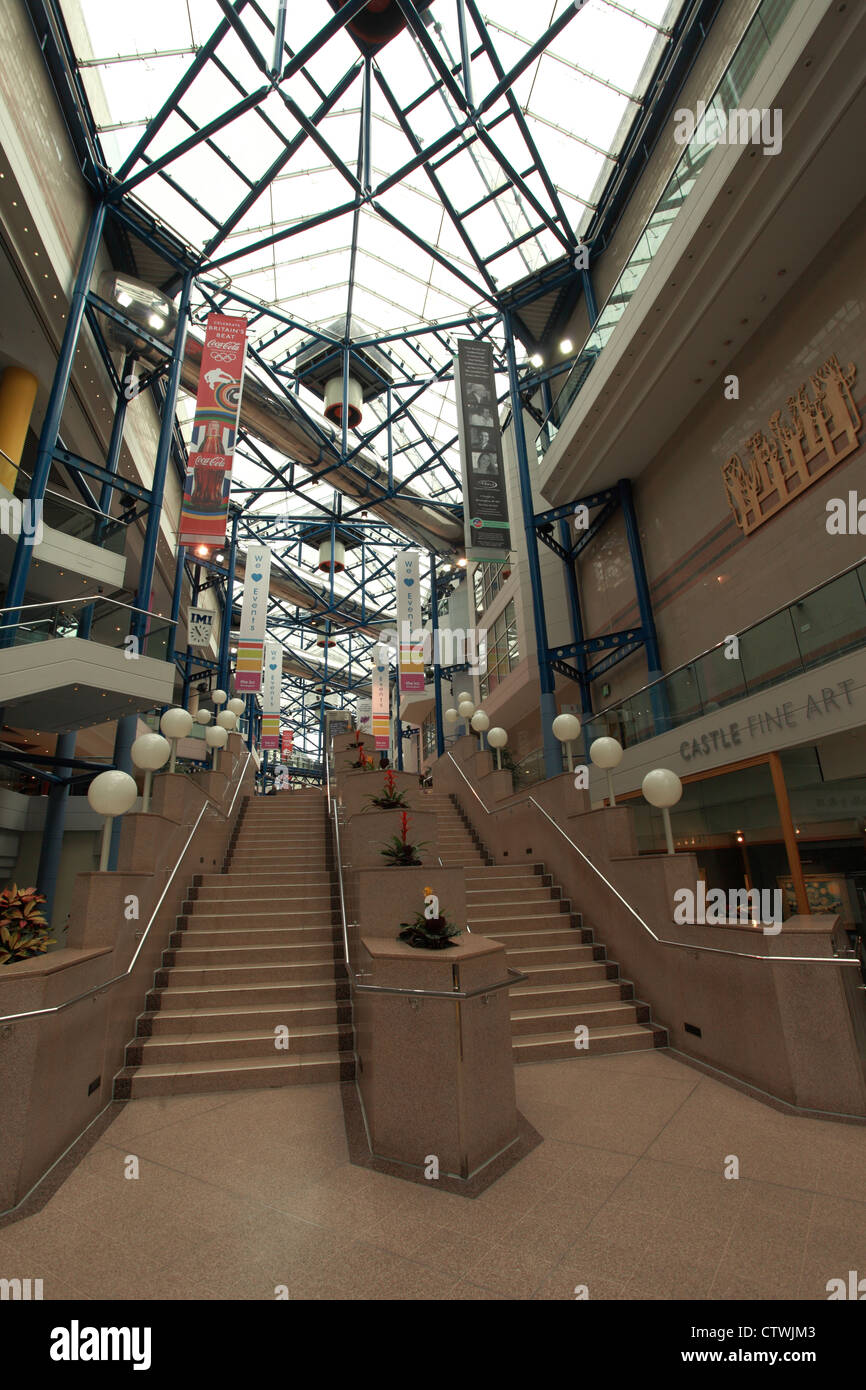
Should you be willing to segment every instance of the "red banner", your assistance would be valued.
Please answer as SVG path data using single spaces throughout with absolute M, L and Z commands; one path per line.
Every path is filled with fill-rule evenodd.
M 219 546 L 225 543 L 227 515 L 233 457 L 242 392 L 246 347 L 247 319 L 212 313 L 208 316 L 203 347 L 192 439 L 186 473 L 179 536 L 179 545 L 207 544 Z
M 281 755 L 285 756 L 293 751 L 293 730 L 283 730 L 281 736 Z

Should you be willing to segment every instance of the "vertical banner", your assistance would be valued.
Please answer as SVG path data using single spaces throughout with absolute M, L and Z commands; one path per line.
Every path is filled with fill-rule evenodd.
M 397 595 L 397 616 L 399 651 L 399 689 L 400 693 L 423 691 L 425 686 L 419 569 L 419 556 L 417 552 L 406 552 L 398 555 L 395 564 L 395 576 Z M 413 646 L 413 633 L 418 635 L 418 646 Z
M 388 647 L 378 644 L 373 650 L 372 671 L 372 730 L 375 740 L 375 749 L 380 750 L 388 750 L 390 746 L 390 692 Z
M 283 730 L 281 734 L 281 757 L 286 757 L 292 754 L 293 748 L 293 730 Z
M 511 546 L 506 488 L 496 394 L 492 347 L 488 342 L 460 339 L 455 360 L 455 378 L 457 389 L 458 423 L 464 494 L 464 534 L 467 560 L 502 563 L 507 560 Z
M 184 484 L 184 493 L 178 539 L 179 545 L 209 544 L 219 546 L 225 543 L 227 515 L 233 457 L 242 392 L 246 350 L 247 324 L 246 318 L 210 313 L 206 324 L 192 436 Z
M 372 699 L 361 698 L 357 700 L 356 715 L 357 729 L 362 734 L 370 734 L 372 731 Z
M 264 647 L 264 672 L 262 690 L 262 722 L 261 745 L 262 749 L 278 749 L 280 745 L 279 726 L 281 697 L 282 657 L 282 646 L 278 641 L 266 640 Z
M 271 555 L 268 546 L 249 547 L 246 553 L 244 585 L 236 664 L 235 689 L 238 694 L 255 693 L 261 691 L 264 643 L 266 631 Z

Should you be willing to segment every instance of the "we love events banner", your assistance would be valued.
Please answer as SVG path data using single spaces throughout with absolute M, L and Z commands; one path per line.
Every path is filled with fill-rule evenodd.
M 262 693 L 262 721 L 261 744 L 262 749 L 278 749 L 280 745 L 279 727 L 281 696 L 282 658 L 282 645 L 272 639 L 265 642 L 264 651 L 264 667 Z
M 374 649 L 372 664 L 372 730 L 375 740 L 375 749 L 380 750 L 388 750 L 390 745 L 390 692 L 388 647 L 378 644 Z
M 244 585 L 236 665 L 235 690 L 239 693 L 258 693 L 262 686 L 262 668 L 266 630 L 271 554 L 267 546 L 249 548 L 246 553 Z
M 425 686 L 422 634 L 421 601 L 419 575 L 419 557 L 417 552 L 406 552 L 397 556 L 395 567 L 395 576 L 397 595 L 397 618 L 399 638 L 399 689 L 401 693 L 423 691 Z M 413 632 L 418 634 L 418 646 L 413 646 Z
M 244 318 L 213 313 L 208 316 L 202 353 L 192 437 L 184 485 L 184 493 L 178 539 L 180 545 L 208 544 L 217 546 L 224 545 L 233 458 L 242 393 L 247 341 L 247 322 Z

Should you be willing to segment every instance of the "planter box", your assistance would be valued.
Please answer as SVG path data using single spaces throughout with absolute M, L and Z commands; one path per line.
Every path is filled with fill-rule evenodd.
M 381 851 L 395 836 L 399 838 L 401 831 L 401 811 L 371 811 L 357 814 L 348 819 L 341 837 L 345 866 L 357 870 L 363 868 L 377 868 L 386 873 L 394 873 L 395 869 L 382 855 Z M 437 818 L 434 812 L 409 812 L 409 839 L 411 843 L 426 842 L 418 855 L 422 865 L 438 865 Z

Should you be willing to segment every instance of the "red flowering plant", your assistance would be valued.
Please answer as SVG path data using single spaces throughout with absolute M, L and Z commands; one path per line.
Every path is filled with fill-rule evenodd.
M 379 794 L 368 799 L 377 809 L 391 810 L 398 809 L 402 810 L 408 808 L 404 793 L 397 788 L 396 781 L 394 774 L 391 770 L 386 770 L 384 780 L 384 790 Z
M 0 965 L 7 965 L 47 951 L 48 946 L 54 944 L 54 940 L 48 936 L 46 919 L 39 909 L 39 905 L 47 899 L 34 887 L 19 890 L 15 883 L 0 892 Z
M 427 842 L 411 843 L 408 838 L 409 820 L 407 812 L 403 811 L 401 818 L 401 836 L 393 836 L 389 844 L 380 851 L 390 866 L 397 867 L 413 867 L 422 865 L 418 852 L 426 846 Z
M 357 731 L 355 740 L 349 747 L 356 749 L 358 753 L 358 759 L 351 763 L 352 768 L 367 770 L 372 770 L 374 765 L 372 758 L 368 758 L 365 752 L 360 731 Z

